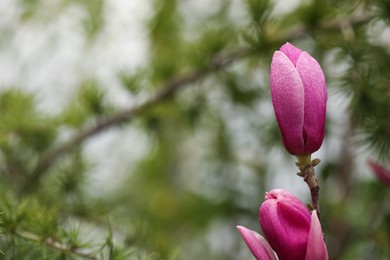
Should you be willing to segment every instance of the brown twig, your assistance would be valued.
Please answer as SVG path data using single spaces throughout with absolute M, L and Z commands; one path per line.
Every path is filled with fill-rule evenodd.
M 312 202 L 312 206 L 311 204 L 312 209 L 316 210 L 318 214 L 319 219 L 320 217 L 319 192 L 320 188 L 318 181 L 315 176 L 315 172 L 314 167 L 320 163 L 320 159 L 315 159 L 311 161 L 309 158 L 309 162 L 303 162 L 299 160 L 300 161 L 296 163 L 300 171 L 297 175 L 303 178 L 303 179 L 307 184 L 310 190 Z

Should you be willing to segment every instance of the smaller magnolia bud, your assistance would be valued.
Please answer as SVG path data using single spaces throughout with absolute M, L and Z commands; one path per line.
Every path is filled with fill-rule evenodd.
M 280 260 L 287 259 L 305 259 L 306 248 L 310 226 L 310 213 L 303 203 L 298 200 L 293 194 L 281 189 L 276 189 L 266 193 L 265 200 L 262 204 L 259 211 L 260 224 L 264 234 L 271 246 L 276 252 Z
M 240 226 L 237 227 L 251 251 L 257 259 L 275 259 L 275 255 L 271 254 L 270 247 L 275 252 L 279 260 L 328 260 L 328 255 L 322 232 L 321 226 L 317 213 L 314 209 L 311 215 L 305 205 L 296 198 L 293 194 L 281 189 L 276 189 L 266 193 L 265 200 L 262 204 L 259 211 L 260 224 L 267 241 L 257 233 L 253 231 Z

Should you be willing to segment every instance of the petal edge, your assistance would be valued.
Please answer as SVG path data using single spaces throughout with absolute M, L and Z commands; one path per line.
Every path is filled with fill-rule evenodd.
M 306 136 L 305 145 L 305 153 L 310 154 L 318 150 L 322 145 L 324 134 L 326 111 L 327 93 L 325 77 L 319 63 L 311 56 L 307 52 L 303 52 L 300 56 L 297 62 L 296 68 L 304 87 L 304 121 L 303 128 Z
M 270 81 L 272 101 L 275 113 L 283 139 L 284 146 L 290 154 L 297 155 L 301 155 L 305 153 L 304 140 L 303 141 L 304 113 L 304 87 L 300 77 L 296 69 L 293 64 L 283 52 L 276 51 L 273 56 L 270 72 Z
M 306 252 L 305 260 L 328 260 L 328 254 L 325 242 L 324 242 L 322 230 L 320 222 L 318 218 L 317 212 L 315 210 L 312 212 L 311 219 L 311 223 L 309 235 Z
M 239 231 L 248 247 L 257 260 L 277 260 L 273 251 L 267 241 L 260 235 L 256 232 L 246 228 L 242 226 L 236 226 L 237 230 Z

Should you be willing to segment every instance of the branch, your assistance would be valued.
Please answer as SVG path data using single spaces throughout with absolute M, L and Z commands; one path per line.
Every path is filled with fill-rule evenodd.
M 45 173 L 53 163 L 57 161 L 60 157 L 69 152 L 89 138 L 105 130 L 114 126 L 120 125 L 131 120 L 136 115 L 145 109 L 158 103 L 170 97 L 177 92 L 192 83 L 197 81 L 214 72 L 222 69 L 226 67 L 234 61 L 239 59 L 249 54 L 251 50 L 248 48 L 241 48 L 224 55 L 217 55 L 207 67 L 193 72 L 183 76 L 171 79 L 160 87 L 158 92 L 142 103 L 116 113 L 109 117 L 100 120 L 95 125 L 89 126 L 83 129 L 67 142 L 59 145 L 46 153 L 40 160 L 30 176 L 24 184 L 22 185 L 21 190 L 23 193 L 27 193 L 35 189 L 35 187 Z
M 311 208 L 317 211 L 318 217 L 320 218 L 319 192 L 320 188 L 318 181 L 315 176 L 315 172 L 314 167 L 320 163 L 320 159 L 315 159 L 311 161 L 309 156 L 309 160 L 308 162 L 304 162 L 300 160 L 296 163 L 300 171 L 300 172 L 296 174 L 304 179 L 310 190 L 312 202 Z
M 51 237 L 48 238 L 42 237 L 33 233 L 26 231 L 18 230 L 14 232 L 15 235 L 25 240 L 42 243 L 57 251 L 61 251 L 59 252 L 64 253 L 72 254 L 76 256 L 83 257 L 83 259 L 95 260 L 97 258 L 91 254 L 83 253 L 79 251 L 81 249 L 77 247 L 78 246 L 62 243 L 60 242 Z
M 120 125 L 129 121 L 143 110 L 160 102 L 166 99 L 190 84 L 196 82 L 212 73 L 220 70 L 226 67 L 235 61 L 239 60 L 244 57 L 248 56 L 253 50 L 249 48 L 241 48 L 224 55 L 217 55 L 210 63 L 207 67 L 193 72 L 183 76 L 171 79 L 160 87 L 158 92 L 142 103 L 114 114 L 97 122 L 95 125 L 89 126 L 83 129 L 67 142 L 58 145 L 44 154 L 31 174 L 21 188 L 22 193 L 28 193 L 34 190 L 49 168 L 60 158 L 71 151 L 89 138 L 114 126 Z M 364 16 L 351 17 L 329 22 L 325 22 L 320 25 L 321 29 L 334 30 L 334 29 L 343 31 L 346 25 L 360 25 L 368 21 L 370 17 Z M 303 27 L 277 40 L 282 41 L 286 39 L 290 39 L 298 38 L 309 32 L 308 28 Z

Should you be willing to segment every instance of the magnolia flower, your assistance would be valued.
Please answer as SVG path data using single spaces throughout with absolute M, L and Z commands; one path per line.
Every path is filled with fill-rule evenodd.
M 316 211 L 313 211 L 311 215 L 305 205 L 296 198 L 293 194 L 281 189 L 276 189 L 266 193 L 265 200 L 261 206 L 259 212 L 260 224 L 264 234 L 268 242 L 259 234 L 242 226 L 236 226 L 247 245 L 255 257 L 259 260 L 328 260 L 328 255 L 320 223 Z
M 326 111 L 327 92 L 324 74 L 320 66 L 316 60 L 306 52 L 299 49 L 287 42 L 277 51 L 273 55 L 270 72 L 270 81 L 272 100 L 278 124 L 282 135 L 284 146 L 290 154 L 297 155 L 308 155 L 318 150 L 323 142 Z
M 390 186 L 390 171 L 386 169 L 382 166 L 378 164 L 373 162 L 374 161 L 368 161 L 368 164 L 373 171 L 381 182 L 388 186 Z

